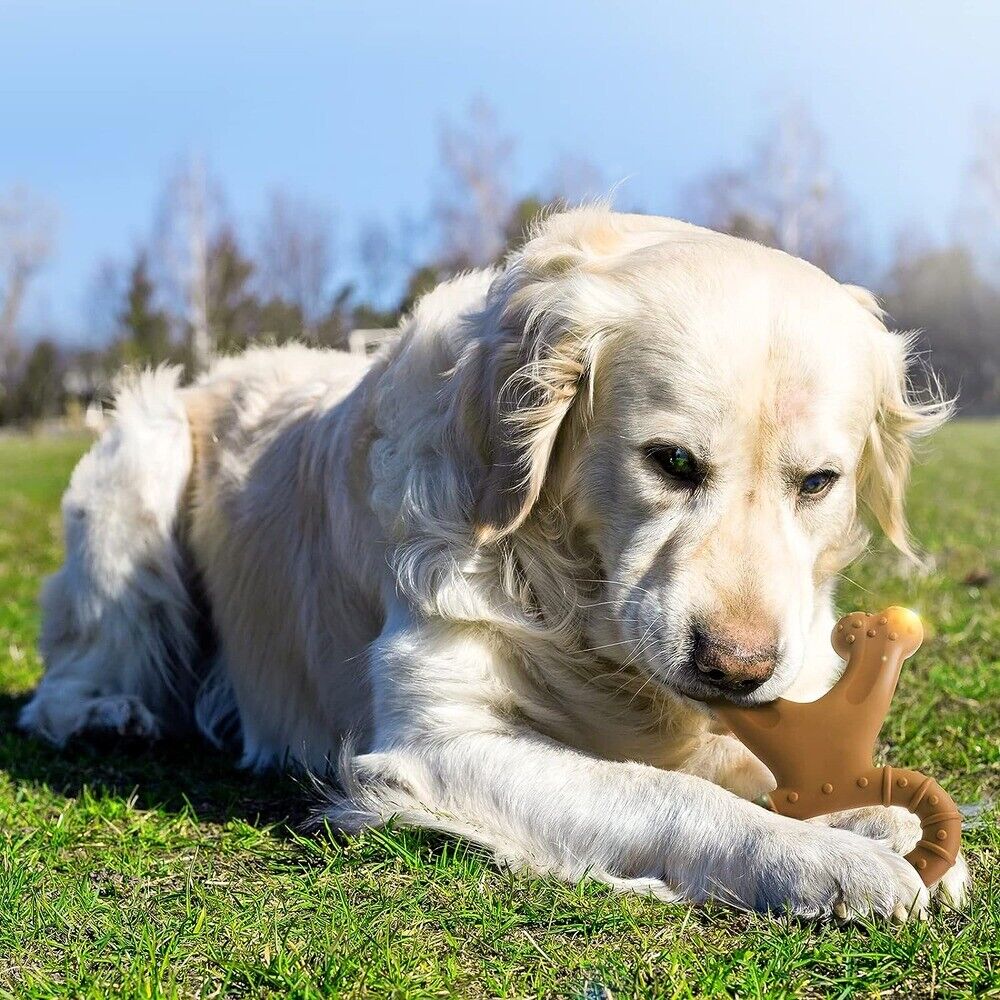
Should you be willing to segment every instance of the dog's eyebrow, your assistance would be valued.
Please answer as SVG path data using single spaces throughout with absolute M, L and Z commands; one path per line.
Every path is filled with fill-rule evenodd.
M 641 451 L 671 446 L 681 447 L 690 452 L 699 463 L 710 463 L 713 452 L 710 442 L 704 434 L 687 427 L 676 427 L 672 428 L 658 429 L 656 433 L 638 434 L 633 435 L 625 434 L 617 435 L 622 441 Z
M 830 456 L 824 459 L 802 461 L 796 460 L 782 463 L 785 470 L 794 473 L 808 474 L 817 471 L 823 470 L 841 474 L 843 463 L 839 458 Z
M 801 434 L 797 437 L 789 437 L 781 443 L 779 458 L 782 467 L 799 471 L 810 472 L 820 469 L 828 469 L 842 473 L 850 463 L 852 451 L 851 443 L 843 434 L 827 432 L 821 435 Z

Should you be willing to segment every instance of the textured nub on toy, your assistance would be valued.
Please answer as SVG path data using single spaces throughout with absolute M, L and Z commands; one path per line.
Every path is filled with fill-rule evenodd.
M 933 779 L 913 771 L 873 766 L 872 751 L 896 687 L 903 660 L 917 650 L 924 634 L 918 615 L 904 608 L 892 607 L 877 614 L 852 613 L 839 620 L 831 635 L 834 649 L 848 663 L 837 685 L 815 702 L 801 703 L 778 699 L 772 703 L 743 707 L 724 702 L 713 703 L 713 708 L 747 747 L 770 768 L 779 786 L 770 797 L 771 807 L 781 814 L 800 819 L 871 805 L 900 806 L 916 814 L 921 821 L 922 839 L 907 856 L 928 886 L 938 880 L 954 863 L 959 850 L 961 818 L 951 798 Z

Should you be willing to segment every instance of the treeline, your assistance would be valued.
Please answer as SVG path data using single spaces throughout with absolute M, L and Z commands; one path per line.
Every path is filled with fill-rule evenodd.
M 238 352 L 251 343 L 296 340 L 343 349 L 353 328 L 392 328 L 423 292 L 457 271 L 497 261 L 522 240 L 532 220 L 547 207 L 601 196 L 610 186 L 594 166 L 578 158 L 562 157 L 531 194 L 514 190 L 511 181 L 516 143 L 500 129 L 493 111 L 481 102 L 472 106 L 465 120 L 441 128 L 437 182 L 424 214 L 393 221 L 370 220 L 344 241 L 334 215 L 322 205 L 281 192 L 272 193 L 256 225 L 236 225 L 220 186 L 197 160 L 186 163 L 165 185 L 149 234 L 125 260 L 101 262 L 91 287 L 86 327 L 99 348 L 75 349 L 50 336 L 22 348 L 16 323 L 26 287 L 44 263 L 54 243 L 53 213 L 20 192 L 0 201 L 0 423 L 28 424 L 104 397 L 112 375 L 124 365 L 176 363 L 192 377 L 216 354 Z M 769 125 L 744 161 L 698 178 L 669 205 L 629 207 L 672 214 L 781 248 L 810 260 L 842 279 L 866 284 L 880 295 L 895 328 L 918 331 L 917 345 L 965 414 L 1000 413 L 1000 126 L 984 126 L 966 178 L 953 241 L 941 246 L 915 232 L 898 239 L 889 267 L 878 270 L 868 259 L 857 213 L 828 163 L 822 135 L 800 107 L 790 107 Z

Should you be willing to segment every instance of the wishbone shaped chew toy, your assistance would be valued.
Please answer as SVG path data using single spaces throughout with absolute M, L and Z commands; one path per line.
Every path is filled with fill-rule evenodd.
M 872 765 L 873 746 L 895 691 L 903 661 L 920 647 L 924 632 L 919 617 L 907 608 L 891 607 L 875 615 L 856 611 L 843 617 L 833 629 L 832 642 L 837 653 L 848 662 L 842 677 L 830 691 L 815 702 L 801 703 L 781 699 L 745 708 L 728 703 L 713 703 L 713 709 L 751 751 L 773 772 L 779 787 L 768 797 L 772 810 L 801 820 L 842 810 L 875 805 L 900 806 L 919 816 L 923 838 L 906 857 L 929 887 L 954 864 L 960 847 L 961 817 L 952 799 L 935 780 L 914 771 Z

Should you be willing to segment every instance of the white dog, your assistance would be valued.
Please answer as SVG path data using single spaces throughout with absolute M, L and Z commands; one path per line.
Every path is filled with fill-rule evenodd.
M 899 550 L 909 553 L 902 501 L 913 439 L 946 417 L 946 404 L 917 405 L 906 395 L 906 340 L 887 331 L 872 296 L 783 253 L 670 220 L 586 208 L 550 217 L 503 270 L 472 273 L 444 284 L 420 302 L 395 347 L 369 365 L 344 354 L 288 346 L 221 361 L 191 389 L 179 389 L 174 371 L 149 372 L 121 383 L 115 422 L 77 468 L 64 502 L 67 560 L 43 591 L 45 677 L 21 717 L 23 727 L 58 744 L 87 730 L 109 729 L 152 737 L 193 724 L 215 741 L 238 734 L 247 767 L 290 764 L 337 774 L 341 793 L 330 805 L 331 820 L 350 830 L 397 819 L 462 834 L 513 863 L 673 899 L 721 899 L 739 906 L 812 915 L 874 913 L 901 917 L 925 908 L 929 895 L 902 856 L 917 838 L 898 810 L 842 815 L 822 826 L 781 818 L 748 801 L 774 787 L 768 771 L 716 723 L 701 701 L 721 696 L 744 702 L 813 697 L 831 685 L 839 664 L 829 645 L 834 578 L 865 543 L 857 508 L 864 505 Z M 947 877 L 942 894 L 961 902 L 968 876 L 963 862 Z

